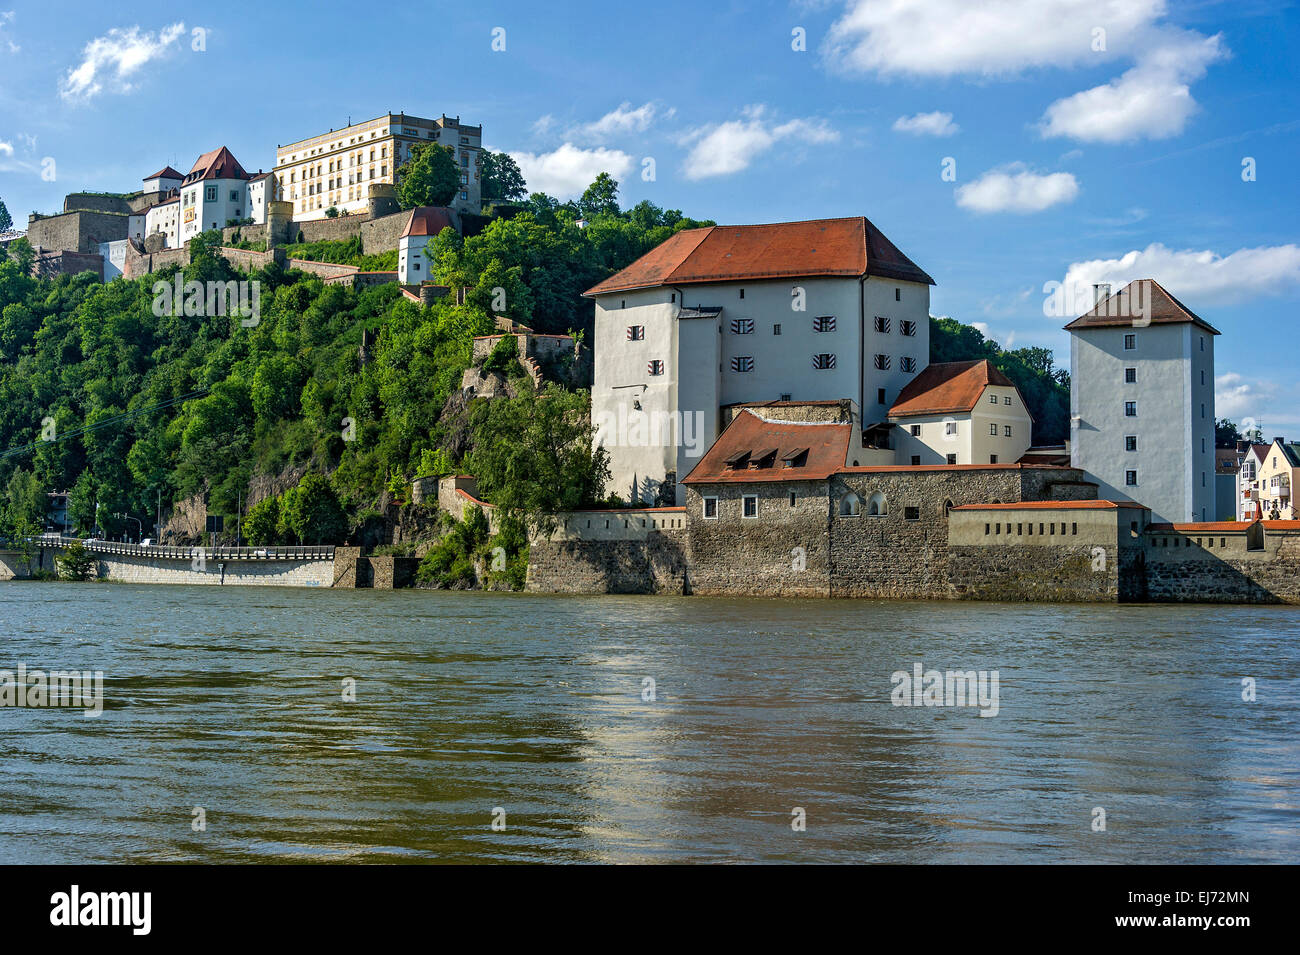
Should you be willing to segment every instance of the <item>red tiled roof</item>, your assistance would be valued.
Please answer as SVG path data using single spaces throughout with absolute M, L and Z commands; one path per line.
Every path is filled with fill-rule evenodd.
M 969 412 L 975 408 L 988 385 L 1015 387 L 1013 382 L 986 360 L 930 364 L 906 385 L 889 411 L 890 416 L 905 416 L 959 412 Z
M 984 504 L 972 504 L 956 506 L 952 510 L 1050 510 L 1054 509 L 1071 510 L 1116 509 L 1120 508 L 1145 509 L 1142 505 L 1132 502 L 1097 500 L 1085 500 L 1083 501 L 1030 501 Z
M 853 217 L 739 226 L 716 226 L 680 231 L 630 265 L 583 293 L 587 296 L 651 287 L 793 277 L 874 275 L 934 285 L 933 279 L 910 260 L 865 217 Z
M 805 423 L 765 421 L 746 409 L 737 415 L 682 483 L 686 484 L 775 482 L 805 480 L 823 480 L 843 467 L 847 456 L 852 427 L 849 423 Z M 752 470 L 745 464 L 733 470 L 724 466 L 727 460 L 742 454 L 749 455 L 773 448 L 779 449 L 769 466 Z M 793 449 L 809 449 L 801 467 L 784 467 L 781 457 Z
M 835 473 L 857 474 L 872 473 L 927 472 L 990 470 L 995 471 L 1032 469 L 1037 470 L 1071 470 L 1068 466 L 1040 464 L 1006 463 L 1008 464 L 907 465 L 844 466 Z
M 184 178 L 183 174 L 168 165 L 159 171 L 143 178 L 144 181 L 162 178 L 180 180 Z
M 227 180 L 233 179 L 247 180 L 249 176 L 228 149 L 224 146 L 200 156 L 189 173 L 184 178 L 184 184 L 202 180 L 218 179 Z
M 412 210 L 411 215 L 400 237 L 417 236 L 436 236 L 445 228 L 455 228 L 455 224 L 449 209 L 442 207 L 420 207 Z
M 1153 279 L 1142 279 L 1131 282 L 1120 291 L 1095 304 L 1093 308 L 1065 326 L 1068 331 L 1085 328 L 1129 326 L 1142 327 L 1146 324 L 1165 324 L 1193 323 L 1216 335 L 1219 331 L 1195 314 Z

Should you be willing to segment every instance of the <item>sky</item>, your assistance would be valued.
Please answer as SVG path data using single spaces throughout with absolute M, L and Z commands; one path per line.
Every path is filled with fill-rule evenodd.
M 624 206 L 646 199 L 696 218 L 734 224 L 865 215 L 936 280 L 930 311 L 975 325 L 1004 347 L 1046 346 L 1068 368 L 1069 337 L 1060 327 L 1086 307 L 1082 295 L 1094 282 L 1154 278 L 1223 333 L 1216 346 L 1217 414 L 1299 440 L 1300 196 L 1300 10 L 1273 0 L 804 0 L 800 2 L 511 3 L 362 5 L 338 3 L 113 4 L 0 0 L 0 194 L 21 229 L 30 211 L 54 212 L 71 190 L 128 191 L 165 164 L 186 172 L 200 153 L 225 144 L 249 171 L 273 166 L 276 146 L 391 111 L 483 124 L 485 147 L 514 154 L 532 190 L 572 198 L 601 170 L 618 178 Z

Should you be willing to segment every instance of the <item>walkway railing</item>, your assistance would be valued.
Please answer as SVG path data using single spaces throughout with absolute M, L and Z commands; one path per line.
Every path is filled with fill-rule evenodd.
M 33 541 L 39 547 L 65 548 L 78 541 L 89 551 L 95 553 L 182 560 L 192 560 L 201 553 L 204 561 L 240 560 L 333 560 L 335 547 L 324 545 L 241 547 L 211 547 L 132 544 L 108 541 L 85 541 L 78 538 L 51 536 L 43 536 Z

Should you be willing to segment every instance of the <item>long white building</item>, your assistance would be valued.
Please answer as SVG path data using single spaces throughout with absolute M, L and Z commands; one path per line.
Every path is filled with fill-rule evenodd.
M 684 490 L 676 486 L 717 438 L 722 407 L 746 402 L 853 400 L 861 411 L 858 426 L 884 422 L 903 387 L 929 363 L 929 275 L 913 263 L 865 217 L 755 225 L 711 227 L 681 231 L 621 271 L 584 293 L 595 300 L 593 412 L 598 441 L 610 452 L 610 490 L 629 501 L 684 501 Z
M 1152 279 L 1136 280 L 1112 296 L 1107 287 L 1099 287 L 1095 307 L 1064 327 L 1071 332 L 1071 461 L 1098 482 L 1100 498 L 1135 501 L 1152 510 L 1152 521 L 1173 523 L 1215 520 L 1214 338 L 1220 333 Z

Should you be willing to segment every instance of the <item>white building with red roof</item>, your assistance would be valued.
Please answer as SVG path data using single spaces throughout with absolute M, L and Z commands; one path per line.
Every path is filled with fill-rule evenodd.
M 180 229 L 179 244 L 184 244 L 203 231 L 224 228 L 230 220 L 240 220 L 248 216 L 248 183 L 250 176 L 224 145 L 200 156 L 180 184 Z
M 610 454 L 611 490 L 629 501 L 684 500 L 684 491 L 667 492 L 695 466 L 719 433 L 720 409 L 728 405 L 786 399 L 800 401 L 851 399 L 867 422 L 882 422 L 905 385 L 929 362 L 929 275 L 912 262 L 867 219 L 860 217 L 683 230 L 584 294 L 595 300 L 593 413 L 598 439 Z
M 1143 278 L 1110 295 L 1108 286 L 1099 287 L 1095 307 L 1065 326 L 1071 333 L 1071 461 L 1097 482 L 1103 499 L 1137 501 L 1150 509 L 1156 523 L 1212 521 L 1216 515 L 1215 480 L 1214 338 L 1220 333 L 1153 280 Z
M 945 464 L 993 464 L 1018 462 L 1031 445 L 1033 417 L 1015 384 L 987 360 L 930 364 L 904 387 L 889 412 L 889 422 L 894 425 L 891 441 L 898 464 L 918 465 Z
M 445 228 L 458 229 L 458 216 L 452 209 L 440 207 L 419 207 L 412 210 L 398 241 L 398 283 L 416 285 L 433 278 L 425 250 L 427 245 Z

